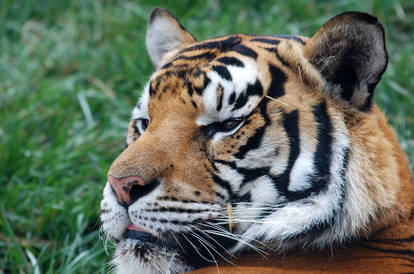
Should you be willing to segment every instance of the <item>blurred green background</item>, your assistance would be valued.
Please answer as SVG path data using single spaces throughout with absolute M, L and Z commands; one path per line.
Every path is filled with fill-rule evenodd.
M 109 242 L 106 252 L 100 239 L 98 215 L 101 195 L 109 165 L 123 149 L 125 132 L 130 113 L 146 80 L 153 70 L 145 49 L 144 39 L 147 18 L 154 6 L 165 7 L 180 19 L 183 25 L 200 40 L 232 33 L 282 34 L 300 34 L 310 36 L 328 19 L 343 11 L 356 10 L 373 13 L 385 24 L 390 60 L 387 72 L 377 89 L 376 100 L 385 111 L 398 134 L 412 165 L 414 160 L 414 1 L 377 0 L 373 1 L 298 1 L 200 1 L 112 1 L 74 0 L 70 1 L 38 0 L 1 0 L 0 5 L 0 266 L 0 273 L 86 273 L 107 272 L 109 259 L 113 247 Z

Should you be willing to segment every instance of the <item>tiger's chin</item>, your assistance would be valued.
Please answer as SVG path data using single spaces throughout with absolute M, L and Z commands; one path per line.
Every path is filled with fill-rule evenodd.
M 182 273 L 193 269 L 196 267 L 190 265 L 183 260 L 184 256 L 174 247 L 162 246 L 156 242 L 144 241 L 137 239 L 126 238 L 117 243 L 114 258 L 112 262 L 116 269 L 116 273 L 146 273 L 150 274 L 154 273 Z

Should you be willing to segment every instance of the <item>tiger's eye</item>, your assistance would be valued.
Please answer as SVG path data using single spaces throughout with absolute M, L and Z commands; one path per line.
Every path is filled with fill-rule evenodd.
M 223 126 L 223 130 L 228 131 L 229 131 L 235 128 L 240 124 L 242 120 L 240 119 L 230 119 L 226 121 L 221 125 Z
M 211 138 L 212 137 L 218 132 L 229 132 L 233 130 L 239 126 L 243 121 L 243 118 L 233 118 L 222 122 L 216 122 L 202 127 L 202 131 L 207 138 Z
M 147 119 L 142 119 L 141 124 L 142 122 L 142 129 L 145 131 L 147 128 L 149 124 L 149 120 Z

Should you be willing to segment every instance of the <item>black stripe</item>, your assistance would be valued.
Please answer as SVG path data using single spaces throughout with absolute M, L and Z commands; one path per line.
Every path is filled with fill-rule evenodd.
M 226 67 L 221 65 L 219 66 L 217 65 L 212 67 L 213 68 L 211 69 L 219 74 L 219 76 L 228 81 L 231 81 L 232 79 L 232 77 L 230 73 Z
M 224 189 L 227 190 L 228 196 L 231 197 L 232 195 L 232 190 L 229 182 L 222 179 L 218 176 L 216 174 L 212 173 L 212 177 L 213 181 L 219 185 Z
M 245 95 L 243 91 L 237 98 L 236 102 L 237 103 L 233 106 L 232 111 L 234 111 L 241 108 L 246 104 L 248 100 L 248 96 Z
M 285 66 L 289 68 L 291 68 L 291 66 L 284 58 L 279 55 L 278 50 L 276 47 L 274 50 L 276 56 L 281 63 Z
M 224 56 L 225 57 L 221 57 L 216 60 L 217 61 L 226 65 L 238 66 L 239 67 L 244 67 L 244 64 L 239 60 L 237 58 Z
M 399 238 L 391 239 L 393 238 L 377 239 L 371 239 L 368 241 L 372 242 L 388 244 L 394 244 L 409 243 L 414 242 L 414 235 L 407 238 Z
M 263 47 L 259 46 L 259 47 L 268 51 L 272 53 L 274 53 L 274 52 L 276 48 L 277 47 Z
M 280 42 L 280 40 L 273 39 L 263 38 L 253 38 L 255 39 L 251 39 L 250 41 L 255 42 L 261 42 L 274 45 L 278 45 Z
M 156 92 L 155 91 L 152 85 L 152 83 L 150 83 L 149 86 L 149 94 L 151 98 L 153 95 L 155 95 Z
M 346 181 L 345 174 L 348 163 L 349 153 L 349 148 L 344 149 L 344 156 L 342 165 L 340 173 L 342 179 L 339 186 L 341 194 L 338 202 L 338 206 L 334 207 L 331 211 L 330 217 L 324 220 L 317 220 L 307 228 L 300 232 L 295 234 L 288 237 L 289 240 L 293 240 L 302 238 L 307 237 L 314 238 L 320 235 L 327 230 L 331 228 L 337 223 L 342 221 L 342 215 L 343 205 L 345 200 L 346 194 Z
M 241 146 L 238 151 L 234 156 L 235 157 L 239 159 L 243 159 L 247 153 L 251 150 L 256 149 L 261 145 L 261 141 L 264 135 L 265 131 L 267 127 L 271 122 L 266 112 L 267 110 L 267 102 L 269 101 L 263 100 L 262 100 L 259 106 L 261 113 L 262 116 L 265 121 L 265 124 L 261 127 L 256 130 L 255 134 L 248 139 L 245 145 Z
M 291 170 L 299 155 L 300 151 L 299 126 L 299 114 L 297 109 L 291 112 L 284 115 L 282 123 L 288 139 L 289 141 L 289 153 L 288 164 L 283 174 L 273 177 L 273 182 L 278 192 L 285 196 L 289 200 L 296 200 L 300 198 L 288 191 L 288 187 L 290 182 L 290 174 Z
M 300 38 L 296 36 L 292 35 L 271 35 L 271 37 L 276 37 L 286 39 L 294 40 L 302 44 L 303 45 L 307 44 Z
M 346 194 L 346 182 L 344 178 L 341 182 L 340 189 L 341 195 L 338 206 L 332 209 L 331 217 L 327 219 L 323 220 L 316 220 L 316 222 L 301 232 L 293 235 L 289 237 L 290 240 L 299 239 L 310 235 L 310 238 L 314 238 L 320 235 L 327 230 L 333 227 L 337 223 L 342 221 L 342 212 Z M 343 170 L 345 170 L 348 162 L 349 149 L 346 149 L 345 156 L 343 162 Z
M 208 59 L 210 60 L 215 58 L 216 56 L 215 54 L 209 51 L 207 51 L 205 52 L 200 54 L 189 56 L 182 55 L 175 58 L 174 59 L 173 61 L 180 60 L 195 60 L 204 59 Z
M 174 64 L 174 62 L 178 61 L 179 60 L 187 60 L 192 61 L 202 59 L 206 59 L 211 60 L 215 58 L 216 56 L 215 54 L 208 51 L 203 53 L 191 56 L 189 56 L 181 55 L 175 58 L 170 62 L 169 62 L 161 67 L 161 69 L 165 69 L 169 67 Z
M 251 196 L 250 191 L 245 194 L 239 197 L 235 197 L 231 202 L 234 203 L 247 203 L 251 202 Z M 232 206 L 239 206 L 236 204 L 234 205 Z
M 295 110 L 291 112 L 286 114 L 283 119 L 283 126 L 287 134 L 289 141 L 290 152 L 289 155 L 287 172 L 290 173 L 290 170 L 297 159 L 299 155 L 300 150 L 299 129 L 299 114 L 298 110 Z
M 176 76 L 181 79 L 186 80 L 188 73 L 189 72 L 188 69 L 183 69 L 185 70 L 174 70 L 172 74 Z
M 315 151 L 314 163 L 316 170 L 314 177 L 311 183 L 312 187 L 305 191 L 295 192 L 296 196 L 299 192 L 303 198 L 322 192 L 321 191 L 326 189 L 330 179 L 330 167 L 332 152 L 332 138 L 331 134 L 332 128 L 328 114 L 326 110 L 326 103 L 324 101 L 313 107 L 313 113 L 318 124 L 318 143 L 316 153 Z M 340 171 L 341 181 L 339 182 L 340 196 L 337 206 L 331 209 L 331 213 L 329 218 L 322 220 L 315 220 L 315 222 L 299 233 L 289 236 L 290 240 L 306 237 L 315 238 L 327 230 L 333 227 L 334 224 L 342 221 L 342 212 L 346 194 L 346 179 L 345 175 L 348 163 L 349 155 L 349 148 L 345 148 L 343 152 L 344 154 L 341 170 Z M 324 163 L 319 162 L 324 160 Z
M 224 195 L 219 192 L 215 191 L 215 195 L 221 199 L 222 200 L 227 200 L 227 199 Z
M 239 159 L 243 159 L 247 153 L 251 150 L 259 148 L 261 141 L 264 135 L 265 129 L 265 127 L 260 127 L 262 128 L 257 129 L 254 135 L 250 137 L 247 141 L 245 145 L 241 146 L 236 154 L 233 156 Z
M 204 92 L 205 89 L 210 82 L 211 81 L 209 77 L 208 77 L 204 71 L 202 71 L 200 72 L 202 76 L 199 77 L 204 77 L 203 80 L 203 85 L 200 87 L 194 87 L 194 89 L 199 96 L 202 96 Z
M 231 105 L 235 102 L 236 95 L 237 94 L 233 91 L 231 95 L 230 95 L 228 100 L 228 104 Z
M 335 215 L 337 215 L 336 222 L 341 222 L 342 220 L 342 216 L 344 203 L 346 199 L 347 189 L 347 184 L 346 173 L 349 161 L 350 149 L 349 147 L 348 147 L 344 149 L 344 156 L 341 169 L 340 172 L 341 182 L 339 188 L 340 186 L 340 198 L 338 207 L 336 213 L 335 211 Z
M 216 110 L 219 111 L 221 110 L 223 103 L 223 88 L 219 83 L 217 90 L 218 94 L 217 95 L 217 105 Z
M 362 244 L 359 246 L 369 249 L 374 250 L 379 252 L 395 254 L 402 255 L 406 255 L 410 257 L 414 257 L 414 250 L 408 249 L 385 249 L 376 247 L 363 244 Z
M 301 239 L 305 237 L 315 238 L 320 235 L 328 229 L 332 227 L 335 222 L 335 216 L 331 216 L 331 217 L 322 221 L 323 220 L 315 220 L 315 222 L 311 225 L 299 233 L 294 234 L 287 237 L 286 236 L 286 240 L 292 240 Z
M 211 209 L 197 209 L 174 207 L 161 207 L 159 208 L 154 208 L 144 209 L 145 212 L 167 212 L 184 213 L 194 213 L 211 212 Z
M 254 84 L 248 84 L 246 90 L 239 95 L 236 101 L 236 103 L 232 109 L 232 111 L 242 108 L 248 101 L 248 99 L 252 96 L 262 96 L 263 94 L 263 88 L 260 81 L 259 82 L 258 78 Z
M 216 41 L 203 42 L 199 44 L 185 48 L 180 51 L 180 53 L 182 53 L 195 50 L 206 49 L 212 49 L 216 48 L 222 51 L 224 51 L 228 50 L 241 42 L 241 38 L 236 35 L 234 35 L 222 40 Z
M 184 80 L 184 85 L 186 86 L 188 95 L 191 97 L 193 95 L 194 91 L 193 86 L 191 82 L 187 80 Z
M 283 73 L 280 69 L 273 65 L 269 64 L 269 71 L 271 75 L 271 83 L 267 92 L 267 95 L 275 99 L 284 95 L 285 93 L 284 86 L 283 88 L 285 81 L 286 83 L 287 78 L 284 72 Z
M 248 84 L 247 88 L 246 89 L 246 95 L 249 96 L 262 96 L 263 94 L 263 88 L 261 83 L 258 78 L 254 84 Z
M 234 162 L 217 159 L 215 159 L 214 162 L 217 163 L 228 166 L 233 169 L 237 171 L 239 174 L 243 175 L 243 179 L 241 184 L 240 187 L 241 187 L 247 183 L 265 175 L 268 175 L 269 169 L 268 167 L 258 168 L 250 168 L 236 167 L 238 166 Z
M 254 59 L 257 59 L 258 54 L 253 50 L 252 49 L 245 46 L 241 44 L 239 44 L 231 48 L 231 50 L 243 55 L 247 56 Z
M 287 132 L 291 141 L 291 152 L 289 156 L 289 161 L 287 169 L 282 176 L 283 178 L 278 179 L 283 186 L 282 190 L 284 195 L 290 200 L 298 200 L 317 194 L 326 189 L 330 179 L 330 166 L 332 154 L 332 127 L 326 107 L 326 102 L 324 101 L 313 107 L 312 112 L 318 125 L 317 146 L 314 158 L 315 173 L 309 178 L 311 187 L 309 189 L 298 191 L 289 191 L 286 182 L 289 182 L 290 170 L 299 155 L 300 150 L 299 139 L 299 135 L 296 128 L 288 129 L 288 125 L 284 123 L 285 129 Z M 297 140 L 297 144 L 292 147 L 292 140 Z M 319 224 L 317 230 L 323 225 Z
M 326 188 L 330 179 L 330 172 L 332 153 L 332 126 L 330 120 L 329 114 L 328 114 L 325 100 L 319 104 L 313 107 L 312 112 L 318 125 L 317 146 L 314 157 L 313 163 L 316 169 L 316 170 L 311 181 L 312 188 L 309 190 L 313 193 L 318 193 Z

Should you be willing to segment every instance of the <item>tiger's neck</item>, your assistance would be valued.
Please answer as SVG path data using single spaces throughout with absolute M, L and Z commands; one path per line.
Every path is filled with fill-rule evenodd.
M 393 145 L 393 156 L 397 163 L 398 168 L 399 186 L 400 188 L 397 194 L 396 204 L 392 209 L 390 213 L 390 217 L 382 222 L 380 221 L 372 226 L 372 237 L 377 238 L 399 238 L 404 234 L 406 234 L 414 228 L 414 189 L 413 178 L 410 171 L 409 163 L 392 129 L 387 125 L 385 117 L 379 109 L 375 106 L 372 111 L 378 116 L 378 125 L 384 134 L 386 139 Z M 414 236 L 413 232 L 410 236 Z

